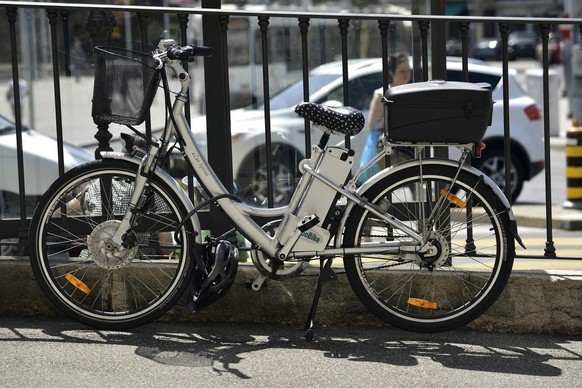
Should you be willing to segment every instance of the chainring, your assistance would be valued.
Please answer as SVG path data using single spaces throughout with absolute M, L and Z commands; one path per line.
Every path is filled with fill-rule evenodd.
M 282 262 L 276 272 L 273 276 L 273 269 L 272 265 L 276 261 L 271 258 L 265 256 L 264 253 L 257 249 L 253 249 L 251 252 L 251 258 L 254 265 L 259 271 L 262 274 L 268 277 L 288 277 L 296 275 L 304 271 L 304 269 L 308 266 L 309 262 L 300 260 L 296 261 L 286 261 Z M 281 221 L 282 220 L 275 220 L 266 224 L 262 227 L 270 236 L 274 236 L 277 229 Z

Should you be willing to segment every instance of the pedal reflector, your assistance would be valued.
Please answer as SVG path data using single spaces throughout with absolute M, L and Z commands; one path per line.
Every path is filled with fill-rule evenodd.
M 436 302 L 432 302 L 424 299 L 416 298 L 409 298 L 408 300 L 408 304 L 418 307 L 435 310 L 439 307 L 438 306 Z
M 449 192 L 447 195 L 447 190 L 441 188 L 440 192 L 441 196 L 445 197 L 448 201 L 462 208 L 465 208 L 467 204 L 465 204 L 467 203 L 455 195 Z
M 65 275 L 66 280 L 82 292 L 88 295 L 91 291 L 91 289 L 83 282 L 72 274 L 69 273 Z

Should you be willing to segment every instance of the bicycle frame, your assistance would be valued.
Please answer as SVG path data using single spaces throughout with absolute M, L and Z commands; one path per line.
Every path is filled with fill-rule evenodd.
M 301 161 L 300 168 L 304 174 L 288 206 L 265 209 L 238 202 L 228 197 L 218 198 L 216 202 L 244 235 L 264 253 L 270 257 L 282 260 L 292 257 L 332 256 L 349 254 L 396 253 L 409 250 L 416 251 L 429 249 L 431 245 L 424 236 L 369 202 L 357 194 L 355 180 L 351 180 L 344 186 L 333 181 L 318 173 L 314 168 L 322 158 L 323 150 L 314 145 L 311 159 Z M 306 250 L 294 251 L 294 247 L 304 231 L 297 225 L 284 226 L 293 221 L 292 216 L 297 210 L 302 197 L 308 189 L 309 183 L 314 180 L 319 181 L 347 199 L 348 203 L 347 209 L 357 206 L 361 206 L 393 227 L 399 229 L 411 238 L 411 247 L 406 247 L 399 243 L 387 242 L 381 245 L 346 248 L 341 247 L 341 231 L 346 219 L 346 211 L 335 233 L 335 247 L 328 246 L 323 250 Z M 193 169 L 196 177 L 211 198 L 226 195 L 228 191 L 217 177 L 191 133 L 190 127 L 183 113 L 190 81 L 190 77 L 178 61 L 170 60 L 162 55 L 160 60 L 175 74 L 181 85 L 181 90 L 177 93 L 172 109 L 173 120 L 169 120 L 160 142 L 152 146 L 142 161 L 129 209 L 112 241 L 122 245 L 124 235 L 131 225 L 132 209 L 137 208 L 139 200 L 147 182 L 147 176 L 155 167 L 155 158 L 164 156 L 174 133 L 182 144 L 185 158 Z M 273 236 L 266 232 L 252 217 L 281 219 L 281 225 Z M 372 178 L 373 182 L 363 184 L 362 189 L 368 187 L 387 174 L 383 173 L 380 177 Z M 461 170 L 464 160 L 455 163 Z M 444 200 L 440 199 L 436 206 L 441 205 Z M 355 178 L 360 174 L 356 171 Z
M 327 143 L 332 132 L 355 135 L 365 126 L 362 113 L 350 107 L 330 107 L 305 101 L 294 108 L 298 115 L 320 125 L 324 133 L 308 159 L 299 163 L 302 176 L 288 205 L 270 209 L 243 204 L 223 186 L 206 159 L 183 114 L 190 78 L 178 61 L 211 54 L 211 48 L 175 45 L 173 40 L 162 40 L 154 58 L 182 83 L 172 105 L 165 68 L 162 73 L 169 118 L 160 139 L 148 139 L 145 154 L 140 160 L 132 150 L 141 145 L 126 136 L 128 152 L 105 152 L 101 161 L 91 162 L 68 172 L 51 186 L 38 205 L 31 222 L 31 266 L 44 292 L 60 309 L 80 321 L 96 327 L 115 330 L 134 327 L 157 318 L 169 310 L 189 290 L 188 307 L 195 312 L 225 295 L 234 283 L 238 266 L 238 249 L 227 237 L 236 230 L 203 241 L 197 211 L 211 202 L 217 203 L 251 244 L 250 257 L 259 274 L 250 285 L 257 292 L 266 279 L 281 280 L 301 273 L 312 258 L 320 261 L 320 271 L 305 327 L 307 340 L 313 339 L 315 315 L 323 283 L 338 278 L 331 266 L 336 257 L 342 257 L 346 276 L 355 294 L 369 310 L 388 323 L 404 329 L 425 332 L 449 330 L 468 323 L 484 312 L 498 298 L 510 275 L 516 241 L 521 244 L 510 205 L 499 188 L 478 170 L 464 163 L 473 144 L 416 143 L 390 144 L 386 141 L 376 160 L 389 154 L 395 147 L 408 146 L 418 151 L 413 159 L 382 169 L 357 187 L 361 169 L 350 179 L 355 151 Z M 114 83 L 110 89 L 98 90 L 96 101 L 105 101 L 94 116 L 139 124 L 143 121 L 145 108 L 132 117 L 134 110 L 113 98 L 120 85 L 118 67 L 147 72 L 147 105 L 151 100 L 158 75 L 151 57 L 141 54 L 133 64 L 134 52 L 121 51 L 122 56 L 102 50 L 105 71 L 95 73 Z M 193 201 L 162 166 L 174 148 L 179 149 L 209 198 L 203 202 Z M 436 158 L 423 152 L 435 145 L 457 146 L 464 150 L 460 161 Z

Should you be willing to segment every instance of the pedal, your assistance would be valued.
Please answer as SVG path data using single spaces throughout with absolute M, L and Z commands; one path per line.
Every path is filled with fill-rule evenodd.
M 262 275 L 261 275 L 256 279 L 254 280 L 251 286 L 251 289 L 254 291 L 259 291 L 267 278 L 266 276 Z

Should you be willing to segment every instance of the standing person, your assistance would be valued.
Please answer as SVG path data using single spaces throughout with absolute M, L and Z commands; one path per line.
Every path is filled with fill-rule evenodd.
M 360 161 L 360 168 L 370 161 L 378 152 L 378 143 L 384 130 L 384 116 L 383 111 L 384 107 L 382 101 L 384 91 L 383 87 L 374 91 L 372 99 L 370 103 L 368 119 L 368 127 L 370 131 Z M 411 69 L 409 63 L 409 55 L 403 52 L 392 56 L 391 55 L 389 67 L 390 67 L 389 74 L 391 81 L 389 87 L 406 84 L 410 81 Z M 376 164 L 366 169 L 359 177 L 359 183 L 362 183 L 381 169 L 380 165 Z
M 21 113 L 27 101 L 28 89 L 28 84 L 24 79 L 20 79 L 18 85 L 20 97 L 20 103 Z M 8 102 L 11 107 L 13 118 L 16 118 L 15 106 L 14 89 L 14 85 L 12 81 L 8 83 L 8 88 L 6 94 L 6 98 Z

